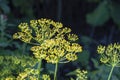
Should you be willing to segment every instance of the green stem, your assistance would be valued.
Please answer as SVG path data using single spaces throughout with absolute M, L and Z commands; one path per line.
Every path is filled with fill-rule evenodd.
M 113 65 L 112 67 L 107 80 L 110 80 L 114 67 Z
M 41 68 L 42 60 L 41 58 L 38 64 L 38 68 L 37 68 L 39 73 L 38 74 L 38 80 L 40 80 L 40 76 Z
M 58 80 L 56 79 L 58 67 L 58 63 L 56 63 L 55 68 L 54 76 L 54 80 Z
M 26 49 L 26 43 L 23 43 L 22 48 L 22 54 L 24 54 Z

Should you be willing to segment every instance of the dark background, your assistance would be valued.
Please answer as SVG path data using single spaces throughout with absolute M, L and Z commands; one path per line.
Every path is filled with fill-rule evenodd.
M 107 44 L 113 42 L 119 42 L 120 38 L 118 37 L 119 31 L 119 21 L 120 23 L 119 14 L 120 13 L 119 6 L 120 1 L 118 0 L 73 0 L 35 0 L 28 0 L 30 1 L 24 0 L 0 0 L 2 1 L 6 1 L 6 6 L 7 6 L 9 10 L 7 14 L 6 14 L 8 18 L 9 21 L 23 20 L 23 21 L 31 19 L 47 18 L 62 22 L 64 25 L 69 27 L 72 28 L 72 31 L 80 36 L 83 35 L 90 37 L 97 40 L 97 41 L 101 42 L 101 40 L 105 41 L 101 43 Z M 103 17 L 108 16 L 109 14 L 109 18 L 105 18 Z M 1 13 L 4 13 L 3 9 L 2 11 L 1 9 Z M 107 3 L 104 5 L 105 1 Z M 87 16 L 89 15 L 90 17 L 88 18 Z M 106 38 L 106 40 L 105 40 L 102 38 Z M 113 16 L 114 15 L 116 16 Z

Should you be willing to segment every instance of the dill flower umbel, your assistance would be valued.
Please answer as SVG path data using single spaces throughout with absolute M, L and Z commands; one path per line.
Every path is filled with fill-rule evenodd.
M 101 56 L 100 60 L 101 62 L 106 64 L 110 66 L 120 66 L 120 44 L 118 43 L 113 43 L 115 44 L 111 44 L 107 46 L 101 46 L 103 45 L 98 46 L 97 51 Z
M 54 80 L 56 79 L 56 78 L 58 63 L 65 63 L 76 60 L 77 59 L 77 55 L 76 53 L 82 52 L 82 47 L 74 41 L 78 40 L 78 36 L 74 34 L 71 34 L 71 29 L 66 27 L 63 27 L 63 24 L 59 22 L 54 22 L 53 20 L 47 19 L 42 19 L 44 18 L 36 20 L 31 20 L 30 23 L 22 23 L 17 27 L 21 30 L 20 31 L 14 34 L 13 37 L 15 39 L 19 39 L 24 42 L 26 43 L 33 44 L 32 48 L 31 46 L 31 51 L 32 51 L 35 57 L 38 61 L 36 64 L 38 63 L 38 71 L 39 71 L 38 75 L 38 79 L 40 79 L 41 63 L 41 62 L 43 59 L 50 63 L 56 64 L 56 67 L 54 76 Z M 16 62 L 17 65 L 20 62 Z M 48 79 L 43 79 L 46 80 L 50 80 Z
M 77 55 L 76 54 L 74 54 L 82 51 L 82 47 L 79 44 L 75 43 L 74 43 L 78 38 L 78 36 L 74 34 L 71 34 L 71 29 L 66 27 L 63 27 L 63 24 L 59 22 L 55 22 L 49 19 L 39 19 L 37 20 L 32 20 L 30 21 L 30 25 L 27 23 L 22 23 L 18 26 L 20 30 L 20 32 L 15 33 L 13 36 L 14 39 L 19 39 L 24 42 L 29 43 L 34 45 L 31 49 L 32 52 L 33 50 L 33 53 L 37 59 L 44 59 L 48 61 L 46 62 L 56 63 L 60 61 L 62 62 L 63 61 L 73 61 L 77 59 Z M 68 54 L 69 53 L 71 54 Z
M 120 67 L 120 44 L 118 43 L 113 43 L 115 44 L 110 44 L 107 46 L 101 46 L 103 45 L 98 46 L 97 51 L 101 56 L 100 61 L 105 64 L 111 67 L 111 71 L 110 72 L 107 80 L 110 80 L 112 75 L 112 73 L 115 67 Z
M 40 45 L 42 46 L 35 46 L 30 49 L 32 50 L 34 55 L 35 55 L 35 57 L 39 59 L 44 58 L 47 62 L 54 63 L 62 63 L 76 60 L 77 59 L 77 55 L 74 53 L 81 52 L 82 50 L 82 48 L 79 44 L 75 43 L 71 43 L 66 40 L 63 38 L 55 38 L 57 39 L 52 39 L 46 40 Z
M 23 23 L 19 24 L 18 28 L 20 29 L 20 32 L 15 33 L 13 36 L 14 39 L 19 39 L 24 42 L 29 43 L 31 43 L 31 41 L 37 42 L 37 43 L 41 44 L 44 40 L 53 38 L 58 37 L 63 37 L 64 35 L 69 33 L 70 31 L 71 33 L 71 29 L 66 27 L 64 28 L 63 29 L 63 24 L 59 22 L 55 22 L 49 19 L 42 19 L 44 18 L 36 20 L 32 20 L 30 21 L 30 25 L 27 23 Z
M 74 72 L 76 72 L 77 79 L 75 80 L 87 80 L 88 79 L 87 76 L 87 71 L 78 69 Z
M 68 75 L 75 75 L 77 77 L 75 79 L 71 77 L 70 76 L 70 80 L 88 80 L 87 73 L 88 75 L 88 71 L 86 70 L 82 70 L 78 68 L 79 69 L 77 69 L 74 71 L 67 74 Z

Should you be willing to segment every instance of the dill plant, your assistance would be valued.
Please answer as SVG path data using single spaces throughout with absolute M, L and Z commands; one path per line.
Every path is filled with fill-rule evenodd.
M 66 27 L 63 27 L 63 24 L 59 22 L 54 22 L 53 20 L 47 19 L 42 19 L 44 18 L 36 20 L 31 20 L 30 23 L 22 23 L 18 26 L 20 30 L 20 31 L 14 34 L 13 37 L 15 39 L 19 39 L 24 42 L 33 45 L 33 47 L 31 47 L 31 52 L 32 50 L 35 57 L 37 60 L 36 64 L 38 64 L 38 65 L 37 69 L 29 70 L 31 69 L 25 69 L 25 71 L 24 72 L 19 74 L 18 78 L 21 77 L 24 79 L 24 78 L 29 77 L 26 79 L 30 79 L 34 77 L 34 80 L 40 80 L 41 78 L 41 69 L 42 61 L 43 59 L 47 61 L 49 63 L 55 64 L 54 80 L 57 80 L 57 74 L 58 64 L 61 63 L 67 63 L 71 61 L 75 61 L 77 58 L 77 57 L 76 53 L 81 52 L 82 52 L 82 48 L 79 44 L 75 42 L 78 38 L 78 36 L 74 34 L 71 34 L 71 29 Z M 50 80 L 50 76 L 46 74 L 42 76 L 42 79 L 45 80 Z M 37 72 L 36 74 L 34 73 L 35 71 Z M 34 75 L 36 76 L 31 76 L 29 75 Z
M 3 80 L 22 80 L 22 78 L 19 79 L 15 77 L 17 76 L 14 76 L 20 74 L 18 73 L 24 71 L 24 67 L 25 68 L 33 67 L 36 63 L 36 59 L 35 59 L 32 57 L 27 56 L 23 55 L 25 56 L 21 55 L 9 55 L 3 56 L 4 55 L 0 56 L 0 68 L 1 66 L 0 75 L 0 79 Z
M 76 69 L 76 70 L 67 74 L 68 75 L 75 75 L 76 77 L 76 79 L 70 78 L 70 80 L 88 80 L 87 73 L 89 73 L 85 70 Z
M 110 44 L 107 46 L 99 45 L 97 49 L 98 54 L 102 55 L 101 56 L 100 61 L 108 66 L 112 67 L 111 68 L 111 70 L 108 76 L 108 79 L 106 80 L 110 80 L 112 75 L 112 73 L 115 67 L 120 67 L 120 44 L 118 43 L 113 43 L 115 44 Z

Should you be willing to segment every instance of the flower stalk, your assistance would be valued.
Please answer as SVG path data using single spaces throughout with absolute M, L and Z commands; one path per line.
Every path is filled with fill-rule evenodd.
M 38 63 L 38 80 L 40 80 L 40 76 L 41 70 L 42 59 L 40 59 L 40 61 Z
M 54 78 L 54 80 L 57 80 L 57 73 L 58 67 L 58 63 L 56 63 L 55 66 Z
M 110 80 L 112 75 L 113 69 L 114 71 L 114 66 L 112 66 L 112 67 L 107 80 Z

